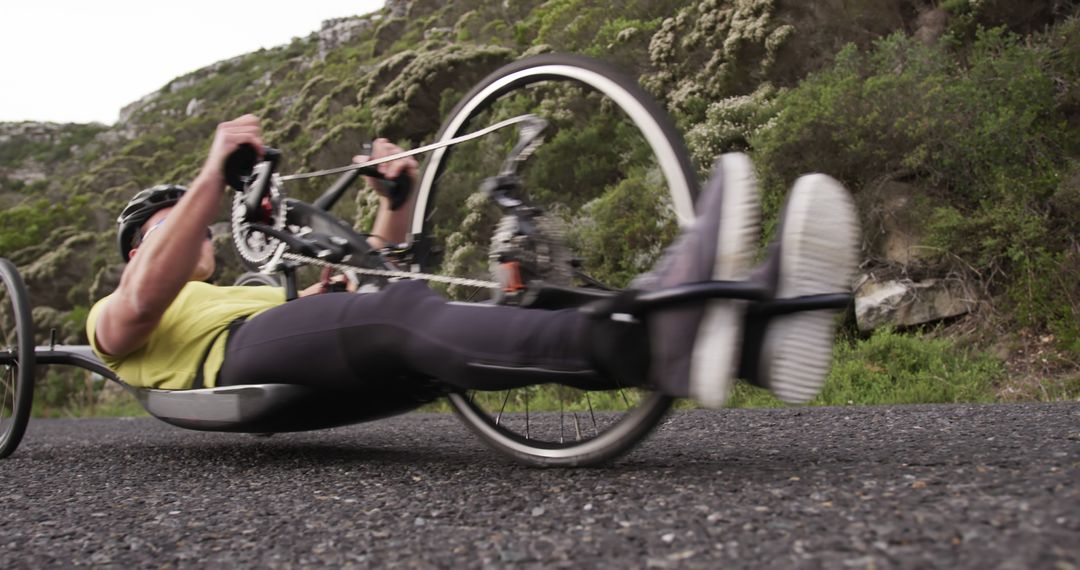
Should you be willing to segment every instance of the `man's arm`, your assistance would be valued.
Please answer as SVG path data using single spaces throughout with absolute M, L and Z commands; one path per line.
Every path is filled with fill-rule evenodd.
M 398 210 L 393 211 L 389 209 L 390 199 L 385 196 L 380 196 L 380 206 L 376 216 L 368 243 L 375 248 L 401 243 L 406 240 L 409 229 L 409 224 L 417 193 L 415 187 L 417 182 L 418 164 L 414 158 L 408 157 L 381 164 L 376 167 L 382 175 L 393 180 L 401 176 L 408 176 L 413 187 L 407 200 Z M 401 148 L 384 138 L 374 140 L 372 151 L 372 158 L 378 158 L 402 152 Z M 370 157 L 360 155 L 353 158 L 354 163 L 366 162 Z M 375 181 L 367 177 L 367 182 L 371 188 L 376 189 Z
M 206 230 L 217 213 L 225 185 L 223 171 L 225 158 L 242 144 L 251 144 L 260 151 L 263 147 L 259 119 L 249 114 L 237 119 L 219 124 L 205 163 L 188 191 L 168 214 L 168 222 L 155 231 L 153 238 L 142 244 L 123 272 L 118 289 L 103 309 L 96 324 L 95 335 L 97 346 L 109 355 L 122 356 L 141 348 L 183 286 L 191 279 L 200 257 Z

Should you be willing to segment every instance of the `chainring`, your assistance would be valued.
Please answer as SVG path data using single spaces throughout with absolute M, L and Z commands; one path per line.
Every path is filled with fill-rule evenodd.
M 236 191 L 233 200 L 231 215 L 231 225 L 234 246 L 243 263 L 251 270 L 257 270 L 271 259 L 281 241 L 250 228 L 251 224 L 246 219 L 245 195 Z M 263 217 L 259 222 L 278 230 L 285 230 L 287 210 L 284 197 L 276 174 L 271 180 L 268 197 L 263 200 Z

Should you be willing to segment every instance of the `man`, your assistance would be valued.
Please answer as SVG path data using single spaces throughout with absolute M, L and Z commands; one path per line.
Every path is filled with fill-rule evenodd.
M 710 406 L 722 405 L 741 366 L 754 381 L 792 402 L 808 401 L 820 388 L 830 361 L 834 319 L 830 310 L 750 322 L 749 344 L 742 348 L 746 302 L 720 299 L 655 311 L 641 323 L 592 318 L 578 310 L 543 311 L 501 306 L 448 303 L 420 282 L 400 282 L 373 294 L 328 293 L 307 289 L 304 296 L 287 304 L 278 288 L 218 287 L 204 283 L 215 267 L 207 229 L 218 209 L 225 187 L 223 168 L 226 157 L 242 145 L 263 146 L 258 118 L 248 115 L 219 125 L 204 166 L 189 189 L 158 187 L 138 194 L 120 217 L 121 254 L 130 261 L 115 292 L 93 306 L 86 327 L 95 352 L 122 378 L 134 385 L 168 389 L 275 382 L 362 389 L 364 384 L 402 378 L 435 379 L 461 389 L 506 389 L 530 384 L 553 382 L 587 388 L 645 384 L 679 397 L 691 396 Z M 778 296 L 788 297 L 845 290 L 855 263 L 855 219 L 849 196 L 838 183 L 820 174 L 801 178 L 786 206 L 779 241 L 768 261 L 753 273 L 750 266 L 757 237 L 758 197 L 751 164 L 743 155 L 725 155 L 718 163 L 697 207 L 699 218 L 686 229 L 653 271 L 634 282 L 634 289 L 655 290 L 698 281 L 754 279 L 767 285 Z M 392 212 L 384 196 L 372 233 L 393 242 L 404 242 L 412 201 Z M 416 176 L 417 165 L 411 158 L 380 165 L 386 177 Z M 376 158 L 401 150 L 381 138 L 372 150 Z

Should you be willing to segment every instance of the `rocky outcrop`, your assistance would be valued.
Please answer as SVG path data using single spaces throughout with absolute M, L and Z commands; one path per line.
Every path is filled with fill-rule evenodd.
M 52 307 L 39 306 L 33 308 L 31 316 L 34 323 L 35 337 L 35 345 L 48 345 L 53 339 L 52 331 L 55 331 L 55 344 L 87 344 L 83 318 L 73 318 L 71 311 L 62 311 Z
M 863 236 L 867 243 L 867 250 L 870 256 L 889 266 L 906 268 L 927 260 L 933 252 L 924 245 L 925 225 L 931 214 L 932 201 L 922 189 L 910 184 L 889 179 L 885 179 L 864 189 L 857 197 L 859 209 L 862 214 Z
M 406 29 L 408 22 L 406 18 L 389 18 L 381 22 L 375 30 L 374 34 L 375 38 L 372 55 L 377 56 L 386 52 L 396 41 L 400 39 Z
M 695 2 L 681 8 L 676 15 L 665 20 L 650 42 L 649 55 L 654 72 L 647 77 L 645 83 L 655 95 L 665 100 L 673 111 L 693 124 L 701 119 L 708 104 L 728 97 L 751 94 L 765 81 L 780 87 L 791 86 L 809 72 L 828 65 L 839 48 L 850 41 L 865 45 L 874 39 L 904 27 L 912 9 L 911 0 L 893 0 L 853 3 L 840 0 L 823 0 L 811 2 L 776 0 L 747 0 L 738 2 Z
M 6 190 L 5 186 L 13 182 L 17 184 L 30 184 L 45 181 L 56 172 L 58 161 L 78 156 L 85 146 L 92 145 L 96 137 L 107 128 L 99 123 L 78 124 L 43 122 L 0 123 L 0 192 Z
M 515 53 L 510 49 L 493 46 L 468 46 L 454 44 L 436 51 L 419 54 L 405 65 L 401 72 L 371 101 L 373 130 L 390 139 L 406 139 L 410 141 L 419 141 L 437 130 L 441 119 L 439 111 L 445 93 L 463 93 L 488 73 L 513 59 Z
M 867 276 L 855 291 L 855 311 L 858 328 L 865 333 L 884 326 L 905 327 L 930 323 L 966 314 L 975 308 L 977 300 L 970 286 L 960 279 L 931 279 L 916 281 L 898 279 L 880 281 Z
M 84 304 L 88 302 L 85 296 L 86 287 L 85 283 L 91 275 L 95 274 L 93 266 L 93 253 L 100 239 L 96 234 L 89 232 L 80 232 L 66 238 L 58 245 L 43 253 L 27 266 L 20 269 L 28 290 L 33 306 L 69 307 L 75 304 Z
M 316 36 L 318 44 L 317 61 L 323 61 L 331 51 L 354 40 L 362 34 L 371 30 L 374 26 L 373 19 L 366 17 L 352 17 L 348 18 L 331 19 L 324 21 Z
M 120 263 L 106 265 L 97 271 L 91 284 L 88 291 L 88 295 L 90 302 L 95 302 L 116 290 L 126 264 Z

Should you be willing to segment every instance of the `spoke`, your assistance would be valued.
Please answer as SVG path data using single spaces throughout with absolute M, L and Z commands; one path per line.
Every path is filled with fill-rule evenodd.
M 12 418 L 14 415 L 15 393 L 15 386 L 16 368 L 13 366 L 7 366 L 7 371 L 4 376 L 3 399 L 0 403 L 0 419 L 3 419 L 4 410 L 11 409 Z M 8 406 L 8 394 L 11 394 L 11 403 L 10 408 Z
M 630 404 L 625 394 L 624 390 L 625 390 L 618 378 L 615 378 L 615 381 L 618 388 L 619 393 L 623 400 L 627 410 L 630 410 Z
M 472 302 L 473 300 L 479 292 L 485 290 L 485 289 L 478 288 L 474 288 L 472 293 L 466 298 L 464 302 Z
M 529 399 L 528 390 L 526 388 L 525 392 L 525 412 L 526 434 L 526 440 L 531 439 L 530 434 L 529 409 L 528 405 Z
M 598 428 L 596 420 L 595 415 L 588 392 L 585 392 L 585 394 L 588 406 L 594 429 L 594 436 L 599 436 Z
M 576 411 L 573 415 L 575 429 L 576 435 L 576 440 L 580 442 L 583 438 L 580 427 L 580 425 Z
M 558 390 L 559 397 L 560 415 L 560 433 L 559 438 L 560 444 L 565 443 L 564 432 L 564 404 L 562 396 L 562 387 L 560 386 Z
M 498 426 L 499 425 L 510 395 L 511 390 L 507 390 L 506 395 L 504 398 L 502 405 L 498 414 L 494 423 Z

